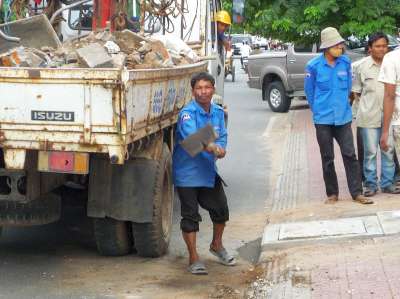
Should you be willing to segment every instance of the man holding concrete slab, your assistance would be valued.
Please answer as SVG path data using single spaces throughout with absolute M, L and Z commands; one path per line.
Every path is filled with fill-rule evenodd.
M 226 153 L 227 135 L 224 119 L 224 113 L 223 109 L 211 101 L 215 90 L 215 80 L 210 74 L 203 72 L 194 75 L 191 80 L 193 100 L 184 107 L 180 113 L 177 125 L 176 136 L 176 143 L 173 156 L 173 165 L 174 181 L 181 203 L 181 227 L 183 238 L 187 246 L 189 254 L 189 264 L 188 271 L 194 274 L 208 274 L 206 267 L 199 257 L 196 248 L 196 234 L 199 230 L 199 223 L 202 219 L 199 213 L 199 205 L 209 212 L 213 225 L 213 237 L 210 247 L 210 252 L 217 257 L 222 264 L 232 266 L 236 263 L 235 258 L 227 252 L 222 243 L 222 237 L 226 221 L 230 220 L 226 196 L 223 187 L 223 182 L 217 172 L 216 165 L 216 160 L 224 157 Z

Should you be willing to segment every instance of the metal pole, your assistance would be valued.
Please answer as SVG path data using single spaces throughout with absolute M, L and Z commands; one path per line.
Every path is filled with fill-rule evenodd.
M 0 30 L 0 37 L 5 40 L 7 41 L 14 42 L 20 42 L 21 39 L 17 37 L 13 37 L 5 34 L 5 33 Z
M 181 37 L 182 41 L 184 37 L 184 16 L 183 12 L 185 8 L 185 6 L 184 8 L 185 0 L 181 0 L 181 12 L 182 10 L 181 17 Z

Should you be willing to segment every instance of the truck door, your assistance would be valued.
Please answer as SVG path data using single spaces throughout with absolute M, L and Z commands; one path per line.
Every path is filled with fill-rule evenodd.
M 224 89 L 225 69 L 225 57 L 226 55 L 224 47 L 218 43 L 217 34 L 217 28 L 215 20 L 215 13 L 221 9 L 221 4 L 220 0 L 209 0 L 207 17 L 207 24 L 211 24 L 208 29 L 209 34 L 208 39 L 211 47 L 207 47 L 211 52 L 207 54 L 216 58 L 210 61 L 209 68 L 209 72 L 212 74 L 216 81 L 216 92 L 217 96 L 213 100 L 218 104 L 223 104 Z
M 305 71 L 305 67 L 308 61 L 315 57 L 319 53 L 316 53 L 316 47 L 311 45 L 310 46 L 296 45 L 290 45 L 287 52 L 287 62 L 288 80 L 290 87 L 293 91 L 299 91 L 303 90 L 304 86 Z

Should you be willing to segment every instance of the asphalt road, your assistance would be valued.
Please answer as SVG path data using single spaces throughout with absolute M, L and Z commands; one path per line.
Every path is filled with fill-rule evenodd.
M 64 209 L 62 220 L 56 223 L 38 227 L 22 228 L 6 228 L 0 240 L 0 298 L 15 299 L 36 298 L 202 298 L 219 282 L 227 284 L 232 283 L 230 271 L 214 262 L 207 251 L 211 235 L 209 216 L 204 213 L 198 243 L 201 255 L 205 257 L 210 265 L 210 276 L 201 280 L 195 280 L 185 271 L 187 255 L 179 230 L 179 202 L 175 203 L 173 235 L 168 255 L 158 259 L 145 259 L 132 255 L 118 258 L 102 257 L 97 254 L 92 234 L 91 221 L 85 215 L 85 211 L 79 200 L 83 195 L 78 192 Z M 261 101 L 261 91 L 249 89 L 246 84 L 246 76 L 241 69 L 236 77 L 236 82 L 232 83 L 229 75 L 226 81 L 225 96 L 229 111 L 229 144 L 227 157 L 219 163 L 220 174 L 228 184 L 226 191 L 229 201 L 231 219 L 226 229 L 225 246 L 233 252 L 246 243 L 260 237 L 263 224 L 262 212 L 266 202 L 269 161 L 268 144 L 264 134 L 272 114 L 266 103 Z M 242 268 L 247 267 L 246 261 L 241 261 Z

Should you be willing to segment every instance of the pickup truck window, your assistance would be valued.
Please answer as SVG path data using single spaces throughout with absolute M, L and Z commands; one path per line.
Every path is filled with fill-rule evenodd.
M 313 45 L 294 45 L 294 51 L 298 53 L 309 53 L 313 52 Z

